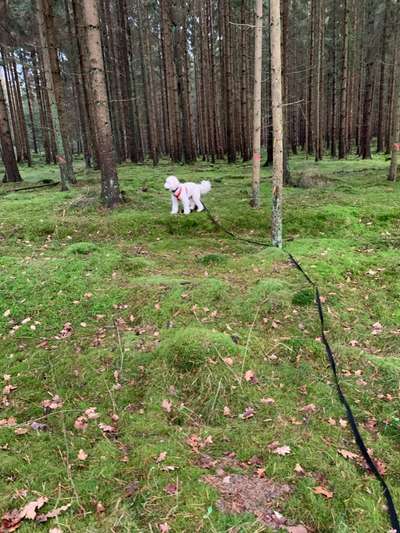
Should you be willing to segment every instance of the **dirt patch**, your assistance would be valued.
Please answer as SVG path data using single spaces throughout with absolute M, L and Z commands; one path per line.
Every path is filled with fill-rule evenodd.
M 211 475 L 203 476 L 203 481 L 218 490 L 220 497 L 217 503 L 217 508 L 222 512 L 232 514 L 236 514 L 248 512 L 253 514 L 257 517 L 259 521 L 274 529 L 278 529 L 283 527 L 289 522 L 279 512 L 271 508 L 274 501 L 288 495 L 292 490 L 290 486 L 286 484 L 280 484 L 266 478 L 237 474 L 230 474 L 223 477 Z

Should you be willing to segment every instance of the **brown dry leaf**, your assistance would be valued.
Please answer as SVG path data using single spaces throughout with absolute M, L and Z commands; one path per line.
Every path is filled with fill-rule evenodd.
M 343 449 L 339 450 L 338 449 L 338 453 L 347 459 L 359 459 L 359 455 L 350 451 Z
M 232 365 L 233 367 L 233 362 L 234 362 L 232 358 L 230 357 L 226 357 L 222 359 L 224 360 L 222 361 L 226 362 L 224 363 L 231 367 Z
M 105 510 L 105 508 L 101 501 L 100 501 L 96 503 L 96 513 L 99 514 L 103 513 Z
M 318 486 L 318 487 L 313 488 L 313 493 L 321 495 L 329 499 L 333 498 L 333 493 L 327 489 L 322 486 Z
M 230 417 L 232 416 L 230 408 L 228 406 L 224 406 L 223 415 L 226 417 Z
M 77 458 L 81 461 L 85 461 L 87 459 L 88 455 L 83 449 L 80 449 L 77 455 Z
M 49 533 L 63 533 L 61 529 L 57 527 L 55 528 L 51 528 L 49 531 Z
M 305 471 L 300 464 L 297 463 L 294 469 L 295 472 L 299 475 L 305 475 Z
M 101 414 L 97 413 L 97 408 L 95 407 L 91 407 L 87 409 L 86 409 L 84 413 L 86 417 L 90 420 L 99 418 Z
M 170 526 L 166 522 L 158 525 L 158 527 L 161 533 L 168 533 L 170 530 Z
M 60 332 L 55 338 L 58 340 L 64 339 L 70 337 L 73 333 L 73 331 L 72 324 L 68 322 L 64 324 L 63 328 Z
M 8 395 L 12 392 L 17 389 L 17 387 L 13 385 L 9 384 L 3 387 L 3 393 L 4 395 Z
M 238 416 L 243 420 L 247 420 L 255 416 L 255 410 L 251 407 L 247 407 L 244 412 Z
M 315 405 L 315 404 L 310 403 L 312 404 L 305 405 L 302 409 L 301 407 L 300 411 L 307 413 L 315 413 L 317 409 Z
M 160 453 L 156 460 L 156 463 L 160 463 L 165 460 L 167 456 L 167 452 L 163 451 L 165 452 L 160 452 Z
M 166 486 L 164 489 L 165 492 L 170 495 L 174 495 L 177 493 L 178 489 L 177 485 L 172 483 L 167 485 Z
M 35 519 L 37 514 L 36 510 L 41 508 L 46 502 L 47 504 L 48 498 L 46 497 L 39 497 L 37 501 L 30 502 L 23 507 L 20 512 L 21 519 L 25 518 L 30 520 L 34 520 Z
M 376 336 L 381 334 L 383 331 L 383 326 L 379 323 L 381 322 L 377 322 L 373 324 L 372 327 L 373 328 L 371 334 Z
M 290 447 L 285 445 L 286 446 L 281 446 L 274 449 L 272 453 L 277 454 L 283 456 L 287 455 L 291 453 L 291 449 Z
M 0 419 L 0 427 L 8 427 L 15 426 L 16 424 L 16 419 L 13 417 L 8 417 L 10 418 Z
M 347 427 L 348 423 L 348 421 L 344 419 L 340 418 L 339 421 L 339 425 L 343 428 Z
M 172 402 L 170 400 L 166 399 L 165 398 L 162 402 L 161 407 L 162 405 L 162 409 L 168 413 L 170 413 L 172 409 Z
M 245 381 L 253 384 L 257 384 L 258 382 L 258 380 L 252 370 L 249 370 L 245 372 L 244 377 Z
M 328 421 L 329 424 L 333 426 L 337 425 L 336 424 L 336 420 L 332 418 L 329 418 Z
M 63 402 L 59 396 L 60 395 L 53 395 L 51 399 L 45 400 L 44 399 L 41 403 L 42 407 L 46 410 L 54 410 L 63 406 Z
M 289 533 L 308 533 L 308 532 L 307 528 L 302 525 L 298 525 L 296 526 L 290 526 L 286 528 L 288 532 Z
M 57 517 L 58 516 L 62 513 L 69 509 L 71 506 L 71 504 L 65 504 L 67 505 L 54 509 L 47 513 L 39 515 L 36 516 L 36 521 L 42 523 L 47 521 L 48 519 Z
M 275 403 L 275 400 L 272 398 L 263 398 L 259 401 L 262 403 L 266 405 L 270 405 Z
M 113 426 L 102 423 L 99 423 L 98 426 L 104 433 L 109 433 L 113 434 L 117 433 L 117 429 Z
M 82 416 L 80 416 L 75 420 L 74 425 L 75 429 L 79 430 L 84 431 L 87 429 L 88 425 L 86 417 Z
M 23 435 L 29 432 L 29 428 L 25 427 L 22 427 L 15 429 L 14 433 L 17 435 Z

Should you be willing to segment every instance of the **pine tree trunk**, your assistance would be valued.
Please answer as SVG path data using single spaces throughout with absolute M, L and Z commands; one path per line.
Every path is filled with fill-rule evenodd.
M 384 146 L 385 111 L 385 105 L 384 101 L 385 97 L 385 88 L 386 66 L 386 60 L 388 33 L 388 19 L 390 8 L 390 0 L 385 0 L 385 10 L 383 26 L 383 30 L 381 54 L 380 75 L 378 103 L 378 120 L 377 143 L 377 153 L 383 152 Z
M 346 157 L 346 120 L 347 98 L 348 74 L 348 53 L 349 31 L 349 0 L 344 0 L 344 9 L 343 32 L 342 64 L 342 77 L 341 82 L 340 105 L 340 113 L 338 159 L 342 159 Z
M 283 131 L 282 92 L 281 33 L 280 0 L 270 0 L 270 27 L 271 49 L 271 76 L 272 106 L 273 124 L 274 152 L 272 192 L 272 245 L 281 248 L 283 244 L 282 233 L 282 199 L 283 177 Z
M 250 134 L 248 130 L 249 120 L 247 114 L 248 107 L 247 100 L 247 63 L 248 61 L 247 56 L 248 52 L 247 47 L 246 32 L 248 31 L 245 25 L 247 20 L 246 13 L 247 11 L 246 6 L 247 0 L 241 0 L 241 61 L 241 121 L 242 125 L 241 132 L 241 153 L 243 162 L 250 160 L 250 153 L 249 140 Z
M 336 133 L 336 126 L 337 122 L 336 111 L 336 92 L 337 70 L 337 19 L 336 14 L 337 8 L 337 4 L 336 0 L 333 0 L 331 18 L 332 16 L 332 33 L 333 37 L 332 50 L 332 73 L 331 96 L 331 119 L 330 152 L 332 158 L 336 158 L 337 154 Z
M 27 127 L 24 112 L 20 84 L 19 77 L 14 57 L 13 56 L 11 63 L 12 74 L 14 89 L 18 121 L 19 125 L 19 129 L 21 134 L 23 151 L 23 159 L 28 163 L 28 167 L 32 165 L 31 153 L 29 143 Z
M 69 121 L 65 105 L 65 98 L 64 91 L 57 54 L 57 50 L 56 33 L 53 9 L 50 0 L 38 0 L 38 11 L 39 31 L 41 40 L 47 87 L 49 91 L 50 103 L 51 108 L 53 108 L 58 119 L 61 141 L 61 150 L 58 150 L 57 161 L 59 165 L 62 186 L 62 190 L 68 190 L 68 183 L 76 183 L 76 179 L 73 171 L 72 154 L 68 123 Z
M 109 111 L 106 85 L 98 8 L 96 0 L 81 0 L 83 22 L 85 33 L 88 58 L 88 63 L 90 67 L 88 74 L 90 81 L 91 97 L 94 103 L 94 117 L 96 129 L 96 137 L 99 155 L 99 159 L 101 174 L 101 198 L 104 204 L 109 208 L 113 208 L 119 204 L 120 200 L 119 184 L 115 161 L 113 155 L 112 131 Z
M 371 128 L 373 103 L 374 81 L 375 72 L 374 55 L 374 45 L 371 38 L 374 30 L 374 19 L 375 15 L 374 4 L 374 0 L 367 0 L 367 24 L 365 33 L 366 43 L 366 51 L 365 62 L 366 66 L 365 71 L 365 83 L 363 104 L 360 146 L 360 156 L 364 159 L 371 159 Z
M 33 114 L 32 97 L 29 78 L 28 75 L 28 69 L 26 65 L 26 58 L 21 58 L 23 63 L 22 65 L 26 97 L 28 108 L 30 122 L 32 135 L 33 147 L 35 154 L 39 153 L 38 152 L 37 139 L 36 131 Z
M 52 155 L 50 147 L 50 143 L 49 132 L 47 124 L 47 118 L 46 109 L 43 92 L 40 81 L 39 71 L 37 65 L 37 55 L 35 49 L 31 53 L 32 64 L 35 87 L 36 97 L 39 109 L 39 114 L 41 137 L 44 150 L 45 154 L 45 160 L 47 164 L 52 163 Z
M 255 11 L 256 22 L 255 33 L 255 49 L 254 72 L 254 88 L 253 131 L 253 162 L 252 191 L 251 206 L 255 208 L 260 208 L 260 174 L 261 152 L 261 94 L 262 72 L 262 33 L 263 11 L 263 0 L 256 0 Z
M 2 157 L 5 169 L 5 182 L 18 182 L 22 181 L 18 168 L 15 156 L 12 140 L 8 117 L 8 113 L 1 78 L 0 81 L 0 136 Z

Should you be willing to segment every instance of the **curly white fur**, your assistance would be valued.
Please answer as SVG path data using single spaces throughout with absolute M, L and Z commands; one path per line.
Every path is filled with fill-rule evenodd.
M 172 207 L 171 214 L 178 214 L 179 210 L 179 202 L 181 202 L 184 210 L 184 214 L 189 214 L 196 207 L 198 212 L 203 211 L 204 207 L 201 201 L 201 196 L 207 194 L 211 189 L 211 183 L 208 181 L 203 181 L 199 184 L 190 182 L 181 183 L 176 176 L 168 176 L 163 187 L 171 192 L 171 197 Z

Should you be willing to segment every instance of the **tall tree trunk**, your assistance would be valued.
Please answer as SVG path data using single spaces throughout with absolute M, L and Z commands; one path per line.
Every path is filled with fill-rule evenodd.
M 113 155 L 112 131 L 108 104 L 103 55 L 97 0 L 81 0 L 82 6 L 83 23 L 85 31 L 88 57 L 88 63 L 90 67 L 88 74 L 90 80 L 91 98 L 93 99 L 95 112 L 94 116 L 96 129 L 96 137 L 100 161 L 101 179 L 101 198 L 104 204 L 109 208 L 113 208 L 119 204 L 120 200 L 119 184 L 115 161 Z
M 240 107 L 241 111 L 241 121 L 242 125 L 241 132 L 241 150 L 243 163 L 250 159 L 250 153 L 249 138 L 250 134 L 248 130 L 249 120 L 247 114 L 248 107 L 247 98 L 247 69 L 248 59 L 247 54 L 248 54 L 246 34 L 248 30 L 245 25 L 247 20 L 246 14 L 247 12 L 247 0 L 241 0 L 241 25 L 242 23 L 241 32 L 241 103 Z
M 32 135 L 33 147 L 35 154 L 38 154 L 37 138 L 35 125 L 34 121 L 33 110 L 33 104 L 32 106 L 33 101 L 31 91 L 28 69 L 26 63 L 26 57 L 21 57 L 23 73 L 26 96 Z
M 374 46 L 372 37 L 374 31 L 375 5 L 375 0 L 367 0 L 367 22 L 365 34 L 366 42 L 366 51 L 365 62 L 366 66 L 365 71 L 365 85 L 364 92 L 362 116 L 360 152 L 362 159 L 367 159 L 371 158 L 371 130 L 373 99 L 374 85 L 375 69 Z
M 339 136 L 339 148 L 338 156 L 340 160 L 346 157 L 346 120 L 347 98 L 348 72 L 348 53 L 349 31 L 349 0 L 344 0 L 343 29 L 342 67 L 341 91 L 340 96 L 340 113 Z
M 271 77 L 272 103 L 274 150 L 272 194 L 272 245 L 281 248 L 283 244 L 282 231 L 282 199 L 283 177 L 283 130 L 282 95 L 281 32 L 280 0 L 270 0 L 270 27 L 271 49 Z
M 23 150 L 23 156 L 24 160 L 28 162 L 28 166 L 32 165 L 31 153 L 29 143 L 27 127 L 24 112 L 21 91 L 19 77 L 16 65 L 15 58 L 13 57 L 11 62 L 12 74 L 14 89 L 15 98 L 16 104 L 19 127 L 21 134 Z
M 57 115 L 62 147 L 58 152 L 57 160 L 59 165 L 62 186 L 62 190 L 68 190 L 68 182 L 72 183 L 76 183 L 76 179 L 73 171 L 72 154 L 68 122 L 63 84 L 57 54 L 56 30 L 55 25 L 53 8 L 50 0 L 38 0 L 38 14 L 39 30 L 42 48 L 46 79 L 51 105 Z
M 385 0 L 385 9 L 383 25 L 383 31 L 381 52 L 380 61 L 380 74 L 378 104 L 378 120 L 377 143 L 377 153 L 382 152 L 384 148 L 384 134 L 385 122 L 384 118 L 385 114 L 385 107 L 384 103 L 385 95 L 385 86 L 386 64 L 387 45 L 388 37 L 388 22 L 390 7 L 390 0 Z
M 262 72 L 262 29 L 263 7 L 263 0 L 256 0 L 255 13 L 256 28 L 255 29 L 255 49 L 254 72 L 254 98 L 253 121 L 253 162 L 252 191 L 251 206 L 255 208 L 260 208 L 260 174 L 261 152 L 261 94 Z
M 52 153 L 50 147 L 50 140 L 48 127 L 47 123 L 46 104 L 45 106 L 43 91 L 41 86 L 39 72 L 37 64 L 37 55 L 35 49 L 31 53 L 32 67 L 35 86 L 36 97 L 39 109 L 39 114 L 41 137 L 42 142 L 45 154 L 45 160 L 47 164 L 52 163 Z
M 0 136 L 2 157 L 5 168 L 5 182 L 18 182 L 22 181 L 18 168 L 15 156 L 12 140 L 8 117 L 8 113 L 1 78 L 0 81 Z
M 337 18 L 336 14 L 337 6 L 337 1 L 333 0 L 331 17 L 332 19 L 332 37 L 333 41 L 332 46 L 332 73 L 331 96 L 331 122 L 330 149 L 331 157 L 335 158 L 337 154 L 336 133 L 336 126 L 337 122 L 336 111 L 336 91 L 337 69 Z

